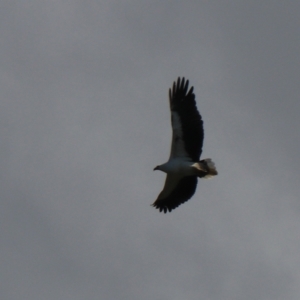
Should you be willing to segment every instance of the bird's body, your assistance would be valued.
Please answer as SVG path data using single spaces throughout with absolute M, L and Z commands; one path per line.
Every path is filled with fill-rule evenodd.
M 185 159 L 177 158 L 172 158 L 167 162 L 161 165 L 160 164 L 159 170 L 160 170 L 166 173 L 172 173 L 177 174 L 183 176 L 181 177 L 195 175 L 193 171 L 194 171 L 193 164 L 191 161 Z
M 170 157 L 168 162 L 158 166 L 153 170 L 160 170 L 167 173 L 165 185 L 162 191 L 159 195 L 153 206 L 162 211 L 166 212 L 174 209 L 191 198 L 195 192 L 197 184 L 197 178 L 208 178 L 217 175 L 217 171 L 211 159 L 199 160 L 202 151 L 203 139 L 204 135 L 202 119 L 196 107 L 195 96 L 193 92 L 193 86 L 188 92 L 188 80 L 178 78 L 177 83 L 174 82 L 172 90 L 169 90 L 169 95 L 171 114 L 171 120 L 173 133 Z

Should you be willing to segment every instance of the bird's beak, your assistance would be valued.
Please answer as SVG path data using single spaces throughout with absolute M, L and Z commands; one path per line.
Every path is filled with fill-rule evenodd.
M 154 168 L 153 171 L 158 170 L 158 166 Z

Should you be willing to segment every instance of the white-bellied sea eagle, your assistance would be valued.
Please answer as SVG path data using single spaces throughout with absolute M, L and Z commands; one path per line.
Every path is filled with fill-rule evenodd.
M 172 142 L 169 160 L 165 163 L 154 168 L 154 170 L 159 170 L 167 173 L 164 187 L 153 205 L 156 208 L 161 212 L 170 212 L 177 207 L 191 198 L 195 192 L 198 178 L 209 178 L 218 174 L 214 164 L 211 159 L 204 159 L 199 161 L 202 150 L 204 134 L 202 118 L 197 109 L 195 99 L 195 95 L 192 87 L 188 90 L 189 81 L 179 77 L 177 81 L 173 83 L 172 89 L 169 89 L 169 98 L 171 114 L 172 133 Z

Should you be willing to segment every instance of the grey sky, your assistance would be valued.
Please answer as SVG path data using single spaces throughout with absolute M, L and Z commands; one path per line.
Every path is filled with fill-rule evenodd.
M 300 58 L 300 2 L 292 1 L 115 1 L 4 1 L 0 5 L 0 125 L 1 226 L 0 259 L 1 273 L 0 298 L 4 300 L 100 299 L 205 300 L 266 300 L 298 300 L 300 296 L 300 203 L 299 198 Z M 203 158 L 212 157 L 220 174 L 213 179 L 199 182 L 197 192 L 190 201 L 169 214 L 161 214 L 151 206 L 164 184 L 165 174 L 151 170 L 168 159 L 171 136 L 170 118 L 167 95 L 169 87 L 178 76 L 185 76 L 195 88 L 197 104 L 204 120 L 205 134 Z

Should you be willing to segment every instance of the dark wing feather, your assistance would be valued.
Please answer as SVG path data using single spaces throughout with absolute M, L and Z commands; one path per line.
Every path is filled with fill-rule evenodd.
M 178 78 L 177 82 L 174 81 L 172 89 L 169 89 L 169 97 L 171 113 L 175 113 L 179 116 L 180 120 L 180 129 L 178 129 L 178 124 L 174 124 L 175 120 L 174 116 L 172 117 L 173 137 L 171 156 L 176 156 L 176 152 L 181 152 L 176 150 L 176 145 L 174 145 L 175 141 L 179 139 L 183 140 L 185 150 L 188 155 L 192 161 L 199 161 L 200 156 L 202 152 L 203 141 L 204 137 L 203 122 L 201 116 L 198 111 L 196 105 L 195 99 L 195 95 L 193 92 L 193 88 L 192 86 L 188 92 L 189 81 L 183 77 L 182 79 Z M 178 145 L 180 145 L 180 141 L 178 141 Z
M 185 177 L 180 180 L 174 189 L 167 197 L 160 199 L 159 200 L 160 196 L 158 196 L 158 198 L 153 204 L 154 207 L 158 209 L 161 212 L 167 213 L 168 211 L 170 212 L 177 207 L 187 201 L 194 195 L 197 185 L 197 177 L 195 176 L 188 176 L 190 177 Z

